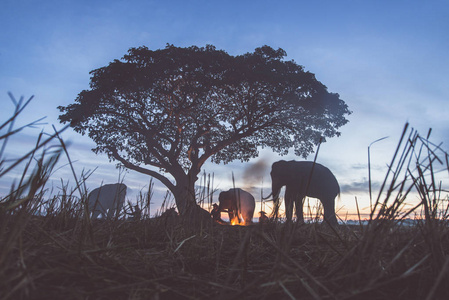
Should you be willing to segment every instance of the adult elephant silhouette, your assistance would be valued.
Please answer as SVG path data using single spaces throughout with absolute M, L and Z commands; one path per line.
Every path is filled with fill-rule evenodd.
M 255 208 L 255 200 L 253 196 L 249 193 L 239 188 L 231 189 L 227 191 L 221 192 L 219 195 L 219 211 L 227 211 L 229 216 L 229 220 L 232 221 L 236 216 L 238 219 L 238 223 L 241 223 L 241 217 L 243 220 L 244 224 L 251 224 Z
M 93 190 L 89 193 L 88 198 L 88 208 L 89 212 L 92 212 L 92 218 L 97 218 L 101 212 L 103 217 L 111 218 L 117 215 L 124 203 L 127 190 L 127 186 L 122 183 L 117 183 L 115 184 L 107 184 Z
M 272 196 L 277 208 L 279 204 L 279 196 L 281 188 L 285 185 L 285 208 L 287 221 L 291 221 L 293 212 L 293 203 L 296 207 L 296 216 L 298 222 L 304 222 L 303 211 L 303 200 L 306 196 L 319 199 L 323 205 L 324 211 L 324 218 L 330 225 L 336 225 L 337 221 L 335 213 L 335 198 L 340 192 L 340 187 L 333 173 L 326 167 L 320 164 L 308 161 L 286 161 L 283 160 L 273 163 L 271 172 L 272 186 L 272 193 L 263 199 L 267 199 Z

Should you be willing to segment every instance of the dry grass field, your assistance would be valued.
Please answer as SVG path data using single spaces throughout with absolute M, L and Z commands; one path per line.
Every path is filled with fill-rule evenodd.
M 194 225 L 180 217 L 171 215 L 138 221 L 114 220 L 92 220 L 74 215 L 70 210 L 60 210 L 46 216 L 34 216 L 24 207 L 13 213 L 2 212 L 0 247 L 0 287 L 2 299 L 258 299 L 412 299 L 448 299 L 449 248 L 449 228 L 446 220 L 418 221 L 415 226 L 402 226 L 391 220 L 379 220 L 366 226 L 340 226 L 336 229 L 316 223 L 302 225 L 274 223 L 264 225 L 240 226 L 225 226 L 217 224 L 204 224 Z
M 194 222 L 187 216 L 167 213 L 157 217 L 131 221 L 121 216 L 108 220 L 91 219 L 87 213 L 83 176 L 74 176 L 77 184 L 76 188 L 61 187 L 59 194 L 50 196 L 46 184 L 59 156 L 68 154 L 63 141 L 59 139 L 58 131 L 51 137 L 40 136 L 35 148 L 20 160 L 24 166 L 23 174 L 9 194 L 0 197 L 0 299 L 429 299 L 449 299 L 449 248 L 448 195 L 435 178 L 435 163 L 448 169 L 448 154 L 406 127 L 368 221 L 356 226 L 340 225 L 336 228 L 315 222 L 300 225 L 280 222 L 247 226 L 225 226 L 206 220 Z M 20 162 L 5 162 L 0 152 L 0 179 Z M 403 205 L 410 193 L 417 193 L 422 200 L 413 207 Z M 60 147 L 48 149 L 44 147 L 49 138 L 60 142 Z M 10 130 L 0 137 L 3 146 L 14 131 Z M 411 226 L 402 223 L 411 218 L 415 220 Z M 6 121 L 1 128 L 7 128 L 11 121 Z

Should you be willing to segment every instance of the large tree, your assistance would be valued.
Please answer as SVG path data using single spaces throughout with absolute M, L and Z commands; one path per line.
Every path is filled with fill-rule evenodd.
M 317 80 L 314 75 L 293 61 L 285 61 L 286 52 L 281 49 L 275 50 L 268 46 L 264 46 L 244 55 L 233 56 L 212 46 L 182 48 L 169 45 L 164 49 L 152 51 L 145 47 L 131 48 L 121 60 L 115 60 L 107 66 L 91 71 L 90 89 L 82 91 L 71 105 L 59 108 L 62 113 L 59 118 L 62 123 L 69 122 L 76 132 L 89 135 L 97 145 L 93 152 L 103 152 L 126 167 L 156 178 L 173 193 L 179 213 L 183 214 L 196 206 L 194 184 L 202 166 L 209 158 L 216 163 L 227 163 L 234 160 L 246 161 L 258 155 L 258 147 L 269 147 L 281 155 L 286 154 L 290 148 L 294 148 L 295 153 L 304 157 L 313 151 L 314 146 L 323 138 L 340 135 L 338 128 L 347 123 L 348 107 L 338 94 L 328 92 L 326 86 Z

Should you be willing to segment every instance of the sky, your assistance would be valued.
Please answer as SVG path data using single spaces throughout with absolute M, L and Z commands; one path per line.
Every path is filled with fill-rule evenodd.
M 12 114 L 14 106 L 7 93 L 11 92 L 16 98 L 36 96 L 16 123 L 17 127 L 45 116 L 46 124 L 24 130 L 9 140 L 4 159 L 13 159 L 32 148 L 39 132 L 53 133 L 52 126 L 63 128 L 58 119 L 58 107 L 73 103 L 78 93 L 89 88 L 90 71 L 102 67 L 126 54 L 130 47 L 146 46 L 153 50 L 164 48 L 167 43 L 182 47 L 213 45 L 233 55 L 244 54 L 264 45 L 284 49 L 287 53 L 286 60 L 293 60 L 315 75 L 331 92 L 338 93 L 353 113 L 348 117 L 349 123 L 340 129 L 341 137 L 330 139 L 320 147 L 317 161 L 331 169 L 342 187 L 341 199 L 337 201 L 338 214 L 354 213 L 355 197 L 365 211 L 369 204 L 368 191 L 367 147 L 375 140 L 389 136 L 371 146 L 371 168 L 374 192 L 383 180 L 404 125 L 408 122 L 423 135 L 432 127 L 432 141 L 448 151 L 449 137 L 449 78 L 447 74 L 449 67 L 449 1 L 349 1 L 263 1 L 212 1 L 131 1 L 2 0 L 0 13 L 0 121 L 4 121 Z M 87 170 L 96 170 L 86 183 L 91 190 L 103 183 L 116 182 L 121 174 L 129 188 L 128 199 L 134 201 L 139 191 L 148 189 L 149 178 L 133 171 L 120 173 L 105 155 L 95 155 L 90 149 L 95 146 L 91 140 L 68 129 L 61 135 L 69 145 L 69 154 L 78 175 Z M 269 193 L 271 163 L 280 160 L 302 160 L 290 151 L 289 155 L 281 157 L 268 149 L 262 149 L 258 158 L 247 163 L 233 162 L 227 165 L 206 164 L 203 169 L 207 174 L 214 174 L 214 187 L 219 191 L 231 188 L 233 175 L 238 186 L 249 189 L 253 186 L 259 187 L 250 191 L 260 200 L 260 186 L 263 185 L 265 195 Z M 65 159 L 61 159 L 60 166 L 52 176 L 52 181 L 56 187 L 62 179 L 73 183 L 73 177 Z M 5 195 L 20 172 L 16 170 L 1 178 L 0 195 Z M 155 183 L 154 207 L 159 207 L 166 189 L 161 184 Z M 313 160 L 314 153 L 308 159 Z

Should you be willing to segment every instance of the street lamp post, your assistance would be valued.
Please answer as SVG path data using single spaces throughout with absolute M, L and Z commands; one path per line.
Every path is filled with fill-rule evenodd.
M 373 208 L 372 203 L 372 194 L 371 181 L 371 177 L 370 160 L 370 147 L 375 143 L 385 139 L 389 137 L 387 136 L 382 138 L 381 138 L 374 141 L 369 144 L 368 149 L 368 166 L 369 184 L 369 191 L 370 203 L 370 207 L 371 213 Z

